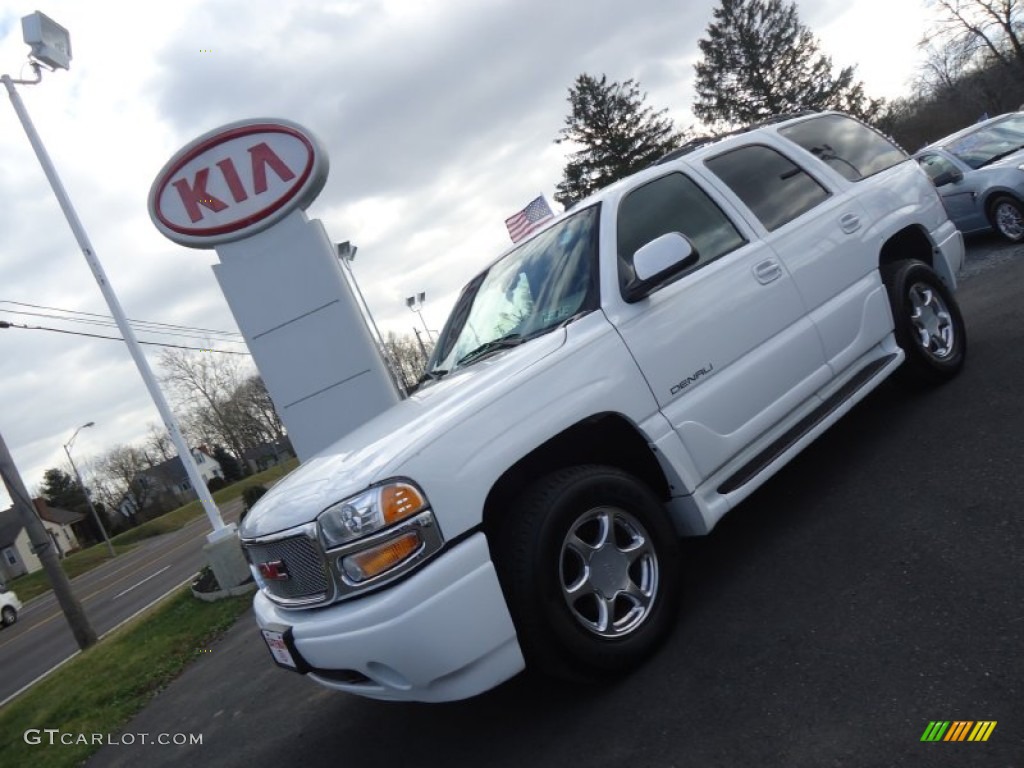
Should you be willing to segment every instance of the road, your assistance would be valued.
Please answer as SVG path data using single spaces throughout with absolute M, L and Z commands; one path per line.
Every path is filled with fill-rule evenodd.
M 189 580 L 206 562 L 201 548 L 211 527 L 204 515 L 176 532 L 144 541 L 132 550 L 73 580 L 73 588 L 97 634 L 105 633 L 175 587 Z M 53 667 L 75 654 L 78 647 L 51 591 L 25 604 L 16 624 L 0 631 L 0 703 L 4 701 Z M 236 521 L 243 503 L 238 499 L 221 507 L 222 516 L 228 521 Z

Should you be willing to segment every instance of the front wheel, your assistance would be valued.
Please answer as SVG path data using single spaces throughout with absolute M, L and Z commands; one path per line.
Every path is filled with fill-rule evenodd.
M 989 206 L 989 215 L 992 226 L 1004 239 L 1015 243 L 1024 240 L 1024 206 L 1015 198 L 1004 195 L 995 199 Z
M 894 319 L 896 341 L 906 354 L 906 361 L 903 368 L 904 377 L 917 383 L 936 384 L 950 379 L 958 373 L 964 365 L 967 347 L 966 329 L 956 299 L 934 271 L 922 262 L 910 260 L 889 265 L 882 273 L 887 288 Z
M 0 614 L 3 626 L 8 626 L 15 623 L 17 616 L 16 610 L 10 606 L 5 606 Z
M 596 680 L 629 671 L 649 656 L 670 632 L 675 619 L 679 593 L 678 539 L 662 505 L 650 489 L 635 478 L 613 467 L 579 466 L 554 473 L 531 487 L 507 512 L 507 520 L 496 543 L 496 561 L 527 664 L 560 678 Z

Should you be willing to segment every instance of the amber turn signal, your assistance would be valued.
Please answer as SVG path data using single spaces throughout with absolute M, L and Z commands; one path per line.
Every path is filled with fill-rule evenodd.
M 342 559 L 341 566 L 346 576 L 352 581 L 357 583 L 373 578 L 398 565 L 420 549 L 422 541 L 417 531 L 410 531 L 398 537 Z

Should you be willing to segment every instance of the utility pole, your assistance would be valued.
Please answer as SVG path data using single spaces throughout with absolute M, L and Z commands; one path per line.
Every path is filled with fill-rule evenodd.
M 80 649 L 85 649 L 97 643 L 97 636 L 88 619 L 81 604 L 73 592 L 69 580 L 60 565 L 58 556 L 49 535 L 38 516 L 1 433 L 0 435 L 0 475 L 16 510 L 22 520 L 32 544 L 32 550 L 39 558 L 42 563 L 59 604 Z

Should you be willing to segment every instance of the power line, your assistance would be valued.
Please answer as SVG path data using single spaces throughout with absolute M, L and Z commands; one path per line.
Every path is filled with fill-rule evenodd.
M 13 324 L 7 321 L 0 320 L 0 329 L 15 328 L 13 329 L 41 330 L 71 335 L 75 335 L 98 339 L 124 341 L 122 337 L 109 336 L 41 326 L 31 326 L 19 324 Z M 244 352 L 209 348 L 205 348 L 149 341 L 139 341 L 140 344 L 197 351 L 248 356 L 250 353 Z
M 8 314 L 32 317 L 37 317 L 90 326 L 107 327 L 116 327 L 116 322 L 110 321 L 69 317 L 43 312 L 33 312 L 24 310 L 0 309 Z M 210 339 L 210 334 L 198 329 L 194 332 L 156 330 L 140 327 L 133 323 L 132 327 L 137 332 L 158 335 L 172 336 L 193 339 Z M 244 343 L 243 340 L 220 337 L 216 340 L 230 343 Z
M 33 309 L 65 313 L 71 315 L 80 315 L 90 318 L 96 318 L 114 324 L 114 318 L 109 315 L 77 310 L 72 310 L 44 305 L 0 299 L 0 304 L 6 304 Z M 225 336 L 241 336 L 238 332 L 227 331 L 153 321 L 131 319 L 128 321 L 135 325 L 143 325 L 159 327 L 177 330 L 200 332 Z M 84 319 L 70 317 L 62 319 L 78 322 L 88 322 Z

